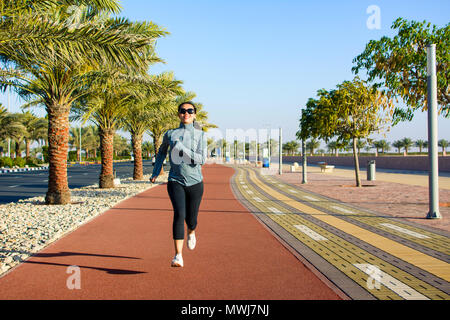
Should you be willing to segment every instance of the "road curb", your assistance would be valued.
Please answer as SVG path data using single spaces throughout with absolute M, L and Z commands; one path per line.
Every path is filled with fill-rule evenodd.
M 42 166 L 44 167 L 39 167 L 23 168 L 5 169 L 0 169 L 0 174 L 4 174 L 18 172 L 36 171 L 44 170 L 48 170 L 49 167 L 47 166 Z

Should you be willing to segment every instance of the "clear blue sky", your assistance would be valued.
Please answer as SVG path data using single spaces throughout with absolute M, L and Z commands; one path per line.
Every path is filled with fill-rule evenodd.
M 364 50 L 365 44 L 372 39 L 378 39 L 384 35 L 392 36 L 391 24 L 398 17 L 420 21 L 426 20 L 441 27 L 450 21 L 450 0 L 412 1 L 367 1 L 359 0 L 349 1 L 253 0 L 172 0 L 168 1 L 142 0 L 122 0 L 122 16 L 135 20 L 150 20 L 166 29 L 171 34 L 157 41 L 157 53 L 167 63 L 154 66 L 151 73 L 173 70 L 177 79 L 182 80 L 184 88 L 197 94 L 196 101 L 202 102 L 209 115 L 209 121 L 219 126 L 221 130 L 239 128 L 261 128 L 268 125 L 272 128 L 283 127 L 284 141 L 293 140 L 298 127 L 300 109 L 310 97 L 315 97 L 316 91 L 321 88 L 331 89 L 343 81 L 352 79 L 352 59 Z M 404 137 L 427 139 L 426 114 L 417 113 L 413 122 L 399 125 L 393 128 L 386 138 L 390 142 Z M 380 8 L 381 26 L 380 30 L 367 28 L 366 22 L 370 15 L 365 11 L 369 5 L 376 5 Z M 439 118 L 439 138 L 450 140 L 450 120 Z M 0 100 L 6 106 L 6 100 L 3 94 Z M 12 99 L 13 104 L 20 104 L 16 99 Z

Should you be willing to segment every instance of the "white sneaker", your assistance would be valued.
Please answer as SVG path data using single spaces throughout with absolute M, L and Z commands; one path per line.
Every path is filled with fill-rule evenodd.
M 181 254 L 176 254 L 173 260 L 172 261 L 171 266 L 174 267 L 183 267 L 183 259 Z
M 196 238 L 195 233 L 193 234 L 188 235 L 187 246 L 190 250 L 193 250 L 195 248 L 196 244 Z

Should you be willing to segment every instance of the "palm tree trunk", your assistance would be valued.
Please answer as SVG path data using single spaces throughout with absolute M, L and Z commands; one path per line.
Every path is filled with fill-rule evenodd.
M 17 141 L 15 141 L 15 158 L 16 158 L 20 157 L 21 153 L 20 152 L 20 143 Z
M 70 203 L 71 197 L 70 191 L 68 186 L 67 171 L 67 163 L 69 132 L 69 112 L 70 108 L 65 106 L 47 106 L 48 119 L 49 123 L 48 128 L 48 148 L 49 170 L 48 189 L 45 200 L 46 204 L 65 204 Z
M 29 139 L 25 139 L 26 147 L 26 158 L 29 158 L 30 156 L 30 141 Z
M 113 148 L 114 130 L 109 128 L 107 129 L 99 128 L 100 143 L 101 157 L 101 171 L 99 179 L 99 188 L 114 188 L 113 158 Z
M 355 166 L 356 185 L 357 187 L 361 187 L 360 173 L 359 162 L 357 151 L 357 139 L 355 138 L 353 138 L 353 151 Z
M 134 157 L 134 165 L 133 180 L 143 180 L 143 173 L 142 152 L 142 138 L 143 134 L 140 134 L 132 133 L 132 145 Z

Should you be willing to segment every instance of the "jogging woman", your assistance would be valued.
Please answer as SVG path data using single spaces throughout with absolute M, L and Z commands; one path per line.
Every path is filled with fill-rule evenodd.
M 207 154 L 206 141 L 206 137 L 203 131 L 195 125 L 196 107 L 191 101 L 182 103 L 178 107 L 178 116 L 181 122 L 178 128 L 169 130 L 164 134 L 162 143 L 158 151 L 154 168 L 150 179 L 153 184 L 161 170 L 163 162 L 170 146 L 169 158 L 170 164 L 170 169 L 168 178 L 167 189 L 174 210 L 173 223 L 173 235 L 175 251 L 175 255 L 170 266 L 175 267 L 183 267 L 183 263 L 182 252 L 184 240 L 184 221 L 186 221 L 187 227 L 187 247 L 192 250 L 196 247 L 196 238 L 195 231 L 197 224 L 198 212 L 203 193 L 203 179 L 201 167 L 205 162 Z

